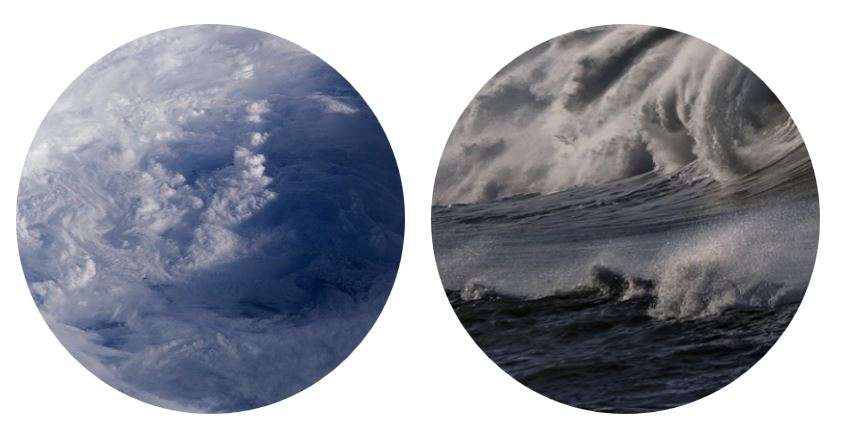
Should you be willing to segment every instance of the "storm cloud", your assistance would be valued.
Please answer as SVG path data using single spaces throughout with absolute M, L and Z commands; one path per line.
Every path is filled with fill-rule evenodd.
M 199 412 L 243 410 L 275 402 L 312 384 L 342 361 L 367 333 L 388 296 L 399 260 L 404 226 L 401 185 L 391 149 L 375 117 L 356 91 L 334 70 L 308 51 L 277 37 L 249 29 L 223 26 L 190 26 L 153 33 L 121 47 L 91 66 L 63 93 L 42 124 L 30 150 L 22 176 L 18 200 L 18 238 L 24 272 L 36 302 L 51 328 L 71 353 L 100 378 L 132 396 L 164 407 Z

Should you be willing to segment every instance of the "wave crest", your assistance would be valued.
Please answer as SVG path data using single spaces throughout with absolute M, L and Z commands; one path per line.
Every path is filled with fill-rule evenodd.
M 434 200 L 439 204 L 488 201 L 517 194 L 554 192 L 581 185 L 604 183 L 652 171 L 671 173 L 696 160 L 717 181 L 733 179 L 746 175 L 802 145 L 802 139 L 789 115 L 773 93 L 753 72 L 726 53 L 694 37 L 661 28 L 638 26 L 612 26 L 588 29 L 562 36 L 536 47 L 509 64 L 485 85 L 461 116 L 447 144 L 437 176 Z
M 669 270 L 656 280 L 625 274 L 602 265 L 594 265 L 587 280 L 572 289 L 560 290 L 544 296 L 524 296 L 505 293 L 472 280 L 460 290 L 446 290 L 453 304 L 498 301 L 506 305 L 510 302 L 517 306 L 530 306 L 538 309 L 549 308 L 577 310 L 598 305 L 632 302 L 639 302 L 644 304 L 634 306 L 635 311 L 645 311 L 646 315 L 656 320 L 679 321 L 716 317 L 729 310 L 740 308 L 769 308 L 801 301 L 803 289 L 766 281 L 752 281 L 744 283 L 733 280 L 730 273 L 716 261 L 708 260 L 700 262 L 687 262 Z

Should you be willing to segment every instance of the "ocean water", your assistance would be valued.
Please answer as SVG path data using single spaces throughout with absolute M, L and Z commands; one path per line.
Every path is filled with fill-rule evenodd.
M 779 338 L 796 311 L 809 281 L 816 252 L 818 231 L 818 205 L 813 172 L 804 145 L 800 145 L 753 173 L 733 181 L 715 181 L 695 161 L 670 176 L 652 172 L 601 185 L 578 187 L 554 194 L 517 196 L 486 203 L 434 207 L 432 225 L 439 269 L 452 307 L 473 339 L 497 365 L 523 384 L 557 401 L 592 410 L 625 413 L 659 410 L 694 401 L 725 386 L 755 364 Z
M 549 40 L 524 53 L 495 74 L 464 110 L 448 141 L 437 173 L 432 210 L 433 243 L 442 281 L 454 310 L 474 340 L 497 365 L 523 384 L 557 401 L 591 410 L 628 413 L 660 410 L 691 402 L 722 388 L 756 363 L 778 339 L 798 308 L 810 280 L 818 244 L 819 214 L 816 183 L 808 152 L 796 125 L 781 102 L 756 74 L 725 52 L 695 37 L 663 28 L 629 25 L 611 25 L 580 30 Z

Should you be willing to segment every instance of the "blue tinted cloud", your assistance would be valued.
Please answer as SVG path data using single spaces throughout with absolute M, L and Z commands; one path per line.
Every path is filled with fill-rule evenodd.
M 334 70 L 312 54 L 278 37 L 247 29 L 218 26 L 192 26 L 152 34 L 125 45 L 94 64 L 64 92 L 43 123 L 30 150 L 21 181 L 18 204 L 18 236 L 24 272 L 42 314 L 70 352 L 99 377 L 128 394 L 165 407 L 199 412 L 240 410 L 271 403 L 307 387 L 335 367 L 360 342 L 382 308 L 395 275 L 402 245 L 403 208 L 401 187 L 393 155 L 379 124 L 357 92 Z

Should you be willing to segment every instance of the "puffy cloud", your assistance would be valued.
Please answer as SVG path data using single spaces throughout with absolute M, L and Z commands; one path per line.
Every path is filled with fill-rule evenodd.
M 264 155 L 255 154 L 242 147 L 237 147 L 233 155 L 233 165 L 220 170 L 204 187 L 214 192 L 207 206 L 200 215 L 199 224 L 193 231 L 193 241 L 187 250 L 188 256 L 184 261 L 193 268 L 210 265 L 224 260 L 230 260 L 237 250 L 243 256 L 256 246 L 242 243 L 241 238 L 232 230 L 235 226 L 251 217 L 278 195 L 267 188 L 273 180 L 264 175 Z
M 269 136 L 269 133 L 252 132 L 250 136 L 250 144 L 255 147 L 263 145 L 266 141 Z
M 267 100 L 261 100 L 254 102 L 250 103 L 246 108 L 247 115 L 246 120 L 250 122 L 257 123 L 262 122 L 262 115 L 270 111 Z

